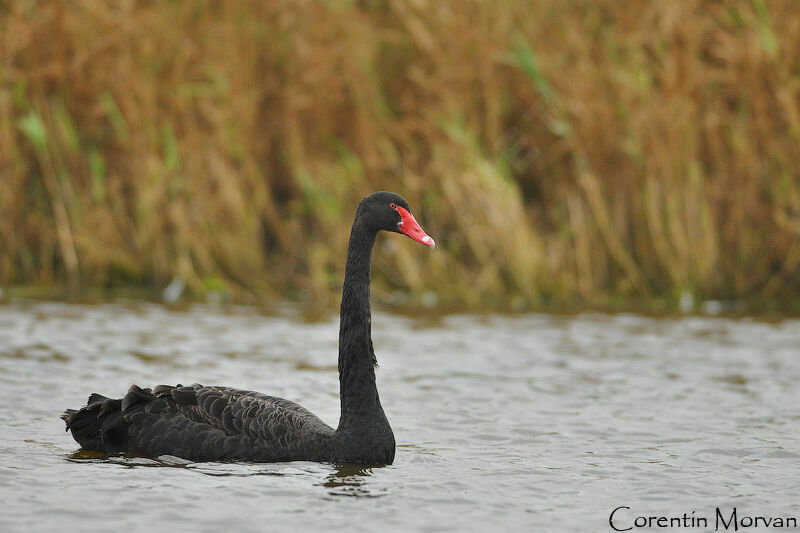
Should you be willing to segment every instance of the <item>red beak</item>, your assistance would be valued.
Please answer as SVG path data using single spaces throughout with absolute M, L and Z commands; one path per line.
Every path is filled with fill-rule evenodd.
M 427 235 L 417 222 L 411 212 L 402 207 L 398 206 L 396 208 L 401 217 L 401 221 L 398 225 L 398 230 L 402 233 L 408 236 L 414 240 L 432 248 L 436 247 L 434 239 Z

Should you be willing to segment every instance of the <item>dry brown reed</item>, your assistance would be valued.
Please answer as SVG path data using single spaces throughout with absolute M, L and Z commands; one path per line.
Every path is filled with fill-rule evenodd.
M 766 302 L 800 300 L 800 180 L 796 166 L 800 136 L 800 22 L 794 0 L 575 1 L 433 2 L 427 0 L 166 2 L 73 1 L 0 3 L 0 283 L 108 287 L 131 285 L 162 287 L 174 277 L 185 279 L 194 293 L 221 292 L 240 298 L 309 295 L 332 305 L 340 285 L 349 225 L 357 199 L 375 189 L 401 191 L 440 246 L 433 255 L 409 242 L 385 239 L 374 257 L 377 297 L 399 304 L 410 293 L 447 307 L 527 309 L 546 306 L 673 305 L 686 292 L 701 298 Z

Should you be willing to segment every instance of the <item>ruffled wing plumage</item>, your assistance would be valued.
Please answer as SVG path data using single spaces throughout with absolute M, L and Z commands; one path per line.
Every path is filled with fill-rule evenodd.
M 84 448 L 110 453 L 129 452 L 150 456 L 172 455 L 196 461 L 245 460 L 264 462 L 299 460 L 327 461 L 332 459 L 332 438 L 334 430 L 317 417 L 294 402 L 250 391 L 196 384 L 191 386 L 158 386 L 151 390 L 132 386 L 122 399 L 112 399 L 96 394 L 90 396 L 87 405 L 79 410 L 67 410 L 62 417 L 77 442 Z

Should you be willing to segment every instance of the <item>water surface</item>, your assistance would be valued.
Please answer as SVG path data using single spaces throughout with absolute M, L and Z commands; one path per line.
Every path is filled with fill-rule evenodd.
M 297 401 L 335 427 L 338 420 L 337 318 L 314 324 L 298 320 L 291 308 L 269 317 L 252 308 L 197 305 L 181 312 L 146 303 L 91 305 L 19 302 L 0 307 L 0 531 L 275 531 L 284 530 L 413 531 L 609 531 L 608 516 L 618 505 L 632 508 L 620 523 L 626 527 L 639 514 L 714 516 L 716 506 L 751 515 L 800 516 L 800 397 L 800 321 L 761 322 L 749 319 L 702 318 L 656 319 L 625 315 L 447 317 L 435 324 L 378 313 L 372 318 L 380 395 L 398 442 L 395 464 L 380 469 L 299 462 L 275 464 L 190 463 L 176 458 L 105 457 L 80 452 L 58 417 L 63 408 L 81 406 L 91 391 L 118 397 L 134 382 L 142 386 L 196 382 L 252 389 Z

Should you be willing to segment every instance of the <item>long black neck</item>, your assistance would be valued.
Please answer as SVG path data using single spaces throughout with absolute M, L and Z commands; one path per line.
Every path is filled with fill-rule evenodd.
M 376 363 L 371 338 L 370 283 L 371 255 L 377 233 L 365 227 L 357 218 L 352 227 L 348 250 L 340 314 L 339 351 L 339 361 L 341 412 L 339 430 L 349 429 L 356 425 L 368 423 L 384 416 L 379 400 L 375 380 L 374 368 Z

